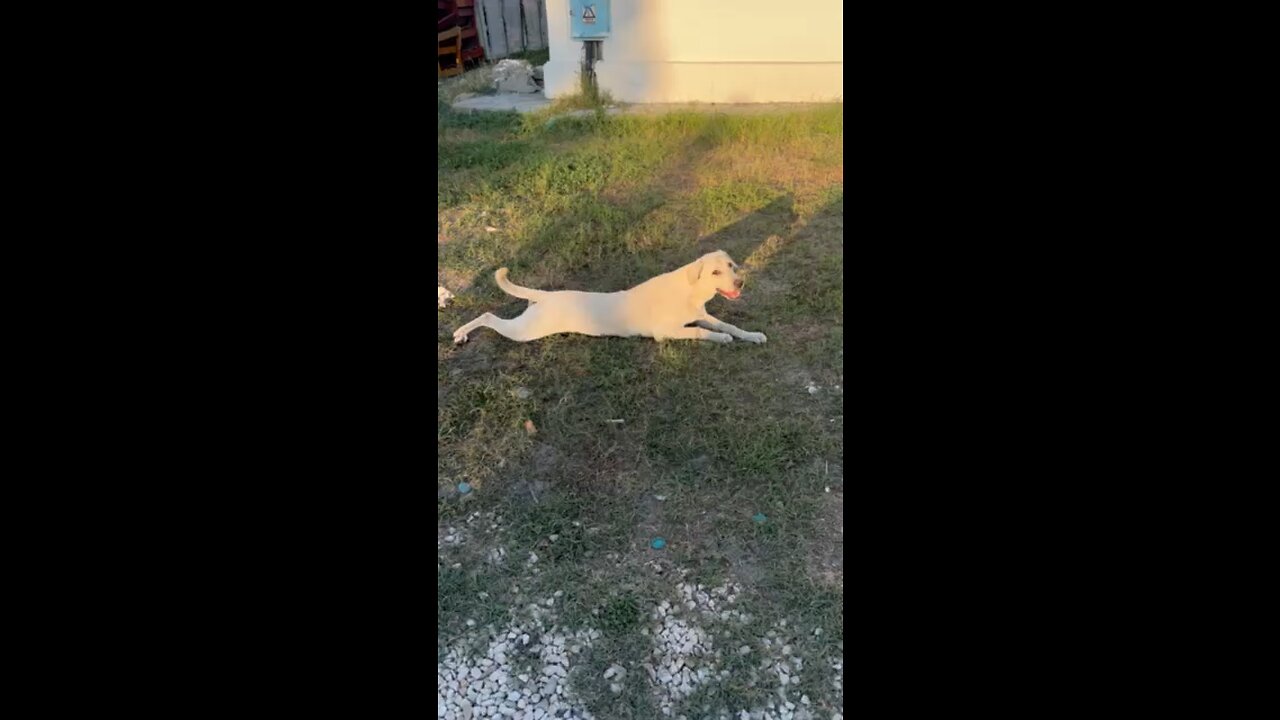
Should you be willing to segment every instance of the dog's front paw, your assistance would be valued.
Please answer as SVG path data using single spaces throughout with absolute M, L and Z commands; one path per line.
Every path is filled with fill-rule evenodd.
M 733 342 L 733 338 L 730 334 L 715 332 L 709 334 L 707 339 L 719 343 L 729 343 Z
M 766 342 L 767 338 L 765 334 L 757 332 L 745 332 L 741 338 L 743 340 L 758 344 L 762 344 Z
M 459 330 L 454 333 L 453 338 L 454 343 L 459 345 L 467 342 L 468 338 L 468 333 L 461 330 Z

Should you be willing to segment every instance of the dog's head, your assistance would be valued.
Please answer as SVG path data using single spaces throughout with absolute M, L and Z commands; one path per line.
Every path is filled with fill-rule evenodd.
M 690 283 L 699 289 L 700 296 L 705 289 L 708 300 L 717 292 L 733 301 L 740 296 L 743 280 L 737 272 L 738 266 L 725 251 L 716 251 L 705 255 L 686 267 L 686 274 Z

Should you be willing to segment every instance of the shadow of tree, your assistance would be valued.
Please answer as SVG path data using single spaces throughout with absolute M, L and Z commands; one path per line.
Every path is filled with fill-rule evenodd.
M 802 218 L 793 193 L 785 192 L 744 213 L 728 207 L 736 218 L 704 234 L 697 218 L 679 216 L 690 209 L 686 200 L 698 191 L 696 170 L 708 152 L 733 139 L 730 117 L 695 118 L 645 179 L 619 183 L 610 174 L 609 159 L 593 155 L 589 147 L 549 153 L 547 141 L 619 132 L 627 128 L 591 120 L 565 122 L 542 134 L 538 146 L 510 162 L 494 161 L 491 183 L 523 194 L 513 202 L 539 211 L 510 243 L 492 243 L 488 261 L 470 276 L 469 305 L 440 312 L 441 371 L 447 377 L 480 372 L 491 389 L 469 391 L 466 380 L 450 381 L 437 397 L 450 418 L 450 448 L 463 448 L 469 457 L 438 459 L 438 475 L 456 480 L 466 473 L 472 482 L 498 479 L 567 483 L 587 493 L 627 492 L 628 483 L 602 487 L 601 475 L 650 479 L 705 455 L 722 464 L 721 470 L 756 476 L 782 470 L 792 458 L 826 446 L 824 429 L 803 415 L 788 416 L 790 401 L 770 397 L 771 374 L 831 351 L 832 335 L 821 327 L 842 324 L 842 240 L 830 238 L 831 223 L 842 225 L 843 195 Z M 545 290 L 568 289 L 607 292 L 625 289 L 713 250 L 724 250 L 748 268 L 746 294 L 741 302 L 718 301 L 713 313 L 730 323 L 769 334 L 770 345 L 738 348 L 707 348 L 695 343 L 662 345 L 648 340 L 563 335 L 517 344 L 486 330 L 474 334 L 466 347 L 451 348 L 451 330 L 485 309 L 503 318 L 518 315 L 527 305 L 496 288 L 493 271 L 507 265 L 516 283 Z M 735 421 L 713 409 L 688 412 L 689 404 L 705 402 L 722 392 L 723 377 L 748 384 L 761 407 L 783 419 L 742 423 L 742 436 L 756 449 L 731 457 L 732 438 L 723 433 Z M 509 414 L 510 437 L 467 436 L 494 423 L 480 414 L 466 415 L 474 405 L 483 413 Z M 788 333 L 812 332 L 819 341 L 811 347 L 787 347 Z M 536 395 L 524 404 L 503 394 L 519 386 L 531 388 Z M 527 417 L 539 431 L 527 438 L 519 428 Z M 670 229 L 668 234 L 638 232 L 642 227 Z M 716 428 L 710 437 L 701 431 L 701 423 Z M 504 142 L 523 142 L 515 133 Z

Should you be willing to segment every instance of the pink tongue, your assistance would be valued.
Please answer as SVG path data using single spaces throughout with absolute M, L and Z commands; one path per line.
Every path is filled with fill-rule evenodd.
M 727 297 L 732 299 L 736 299 L 740 295 L 740 291 L 735 290 L 731 291 L 717 290 L 722 294 Z

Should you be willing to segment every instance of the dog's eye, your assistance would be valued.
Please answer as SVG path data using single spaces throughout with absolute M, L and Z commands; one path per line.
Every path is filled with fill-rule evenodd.
M 712 273 L 712 275 L 720 275 L 722 271 L 718 270 L 714 270 Z

